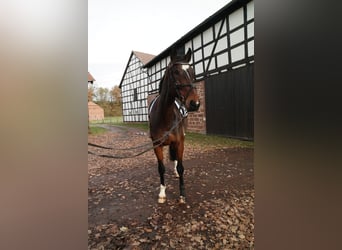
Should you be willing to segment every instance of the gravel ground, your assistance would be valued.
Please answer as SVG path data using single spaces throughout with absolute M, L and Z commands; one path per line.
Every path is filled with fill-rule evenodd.
M 140 156 L 126 159 L 112 159 L 88 155 L 88 171 L 89 175 L 88 196 L 88 249 L 237 249 L 254 249 L 254 194 L 253 149 L 231 148 L 220 148 L 213 146 L 190 145 L 186 141 L 184 160 L 185 174 L 186 204 L 178 204 L 179 191 L 178 186 L 178 180 L 173 174 L 173 164 L 167 160 L 167 147 L 164 152 L 166 169 L 165 179 L 167 187 L 166 191 L 167 199 L 166 203 L 162 204 L 157 203 L 159 188 L 159 175 L 157 169 L 157 161 L 152 150 Z M 123 127 L 110 127 L 106 126 L 110 131 L 100 135 L 89 135 L 89 142 L 116 148 L 129 148 L 149 142 L 148 134 L 140 130 Z M 103 154 L 126 155 L 131 155 L 139 151 L 106 150 L 89 147 L 91 151 Z

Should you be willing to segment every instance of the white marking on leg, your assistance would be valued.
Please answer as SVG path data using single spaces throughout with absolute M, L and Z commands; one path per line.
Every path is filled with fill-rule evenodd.
M 158 201 L 158 203 L 164 203 L 166 200 L 166 193 L 165 195 L 166 186 L 162 185 L 160 185 L 160 191 Z
M 160 185 L 160 191 L 159 196 L 160 198 L 165 197 L 166 197 L 165 190 L 166 190 L 166 186 L 162 185 Z
M 185 197 L 184 196 L 180 196 L 179 203 L 183 204 L 187 202 L 185 202 Z
M 178 162 L 176 159 L 174 162 L 174 172 L 176 177 L 180 177 L 179 176 L 177 169 L 177 166 Z

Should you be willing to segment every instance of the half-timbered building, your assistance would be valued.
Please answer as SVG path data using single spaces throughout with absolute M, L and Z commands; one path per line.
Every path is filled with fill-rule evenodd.
M 132 51 L 130 56 L 123 76 L 121 82 L 119 86 L 121 90 L 122 101 L 123 119 L 124 122 L 137 122 L 148 121 L 148 111 L 147 106 L 148 86 L 149 82 L 147 72 L 143 68 L 144 65 L 151 60 L 154 56 L 150 54 L 134 51 Z
M 224 135 L 237 138 L 254 139 L 254 120 L 253 103 L 254 89 L 253 85 L 254 59 L 254 0 L 233 0 L 186 34 L 158 55 L 144 63 L 132 53 L 120 86 L 124 104 L 123 109 L 124 121 L 146 121 L 148 100 L 158 93 L 159 82 L 170 60 L 170 50 L 176 48 L 179 54 L 184 54 L 190 47 L 193 53 L 191 64 L 195 71 L 197 90 L 201 97 L 201 107 L 199 112 L 189 113 L 188 129 L 195 132 Z M 130 75 L 125 76 L 129 71 Z

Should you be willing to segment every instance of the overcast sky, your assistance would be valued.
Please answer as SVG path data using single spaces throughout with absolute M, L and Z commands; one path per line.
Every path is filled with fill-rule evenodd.
M 102 87 L 111 88 L 116 85 L 119 85 L 130 55 L 132 50 L 158 55 L 177 40 L 211 15 L 231 1 L 229 0 L 174 0 L 170 1 L 160 0 L 124 0 L 120 1 L 108 0 L 88 0 L 88 71 L 93 75 L 96 80 L 96 87 Z

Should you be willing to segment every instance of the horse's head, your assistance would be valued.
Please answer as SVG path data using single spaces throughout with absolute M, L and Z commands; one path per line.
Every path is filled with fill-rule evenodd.
M 178 56 L 171 55 L 171 61 L 169 66 L 172 82 L 171 80 L 170 84 L 174 84 L 175 94 L 175 98 L 177 98 L 184 104 L 186 108 L 189 112 L 193 111 L 197 111 L 199 109 L 200 103 L 199 97 L 197 93 L 196 87 L 194 85 L 195 77 L 193 68 L 190 66 L 189 62 L 191 58 L 191 49 L 189 48 L 185 56 L 181 57 L 176 57 Z

